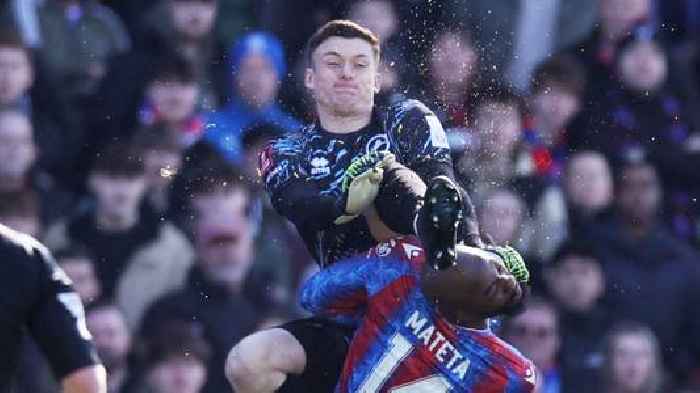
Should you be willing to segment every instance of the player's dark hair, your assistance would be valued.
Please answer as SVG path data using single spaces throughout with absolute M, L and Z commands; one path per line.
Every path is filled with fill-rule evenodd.
M 198 195 L 219 193 L 237 189 L 242 189 L 250 193 L 253 188 L 245 175 L 240 169 L 226 165 L 222 165 L 213 167 L 205 168 L 194 172 L 188 180 L 186 190 L 190 197 L 194 197 Z
M 511 323 L 513 318 L 527 309 L 538 308 L 548 308 L 554 315 L 557 322 L 559 318 L 559 313 L 554 303 L 553 303 L 545 298 L 537 296 L 530 296 L 529 289 L 527 295 L 523 297 L 523 301 L 519 303 L 518 308 L 514 307 L 508 307 L 502 314 L 509 317 L 503 320 L 502 330 L 504 334 L 508 334 L 511 328 Z
M 586 87 L 586 72 L 582 65 L 573 57 L 566 55 L 560 55 L 551 58 L 537 66 L 534 71 L 531 81 L 531 92 L 535 94 L 539 93 L 550 87 L 555 86 L 564 90 L 574 95 L 581 97 Z
M 28 189 L 12 192 L 0 193 L 0 216 L 5 217 L 39 218 L 40 213 L 40 204 L 38 196 L 35 191 Z
M 243 148 L 247 150 L 260 143 L 273 140 L 282 136 L 284 132 L 278 125 L 267 122 L 260 123 L 256 123 L 243 130 L 241 140 Z
M 475 110 L 485 105 L 492 104 L 497 104 L 513 108 L 522 114 L 524 106 L 522 97 L 510 86 L 503 84 L 487 84 L 479 87 L 475 93 L 473 107 Z
M 557 248 L 548 265 L 552 267 L 559 265 L 567 258 L 573 256 L 581 257 L 593 260 L 597 262 L 599 258 L 593 243 L 585 239 L 577 239 L 576 240 L 568 239 Z
M 184 150 L 174 133 L 170 131 L 166 125 L 162 124 L 157 124 L 152 126 L 141 129 L 133 136 L 131 143 L 134 148 L 140 152 L 155 151 L 164 151 L 180 153 Z
M 193 83 L 197 80 L 195 68 L 192 63 L 177 53 L 170 53 L 160 58 L 157 62 L 156 62 L 152 71 L 151 82 L 158 81 L 171 81 L 185 83 Z
M 376 60 L 378 61 L 380 57 L 380 45 L 378 37 L 368 29 L 350 20 L 333 20 L 320 27 L 311 37 L 306 44 L 305 56 L 307 63 L 307 67 L 313 67 L 312 54 L 320 45 L 330 37 L 357 38 L 364 40 L 371 45 Z
M 174 358 L 195 358 L 206 364 L 211 356 L 211 347 L 204 337 L 202 326 L 199 324 L 183 321 L 171 320 L 164 323 L 158 328 L 156 333 L 145 343 L 145 362 L 147 369 L 163 361 Z
M 71 242 L 70 244 L 63 248 L 56 250 L 53 254 L 58 263 L 61 264 L 64 259 L 86 259 L 92 261 L 93 257 L 92 253 L 83 244 L 79 243 Z
M 619 191 L 620 187 L 625 179 L 629 170 L 637 168 L 650 167 L 656 171 L 656 167 L 648 158 L 648 153 L 641 145 L 628 148 L 611 159 L 612 173 L 613 171 L 614 190 Z
M 121 142 L 109 145 L 98 153 L 92 168 L 92 173 L 100 173 L 113 176 L 136 177 L 143 175 L 145 171 L 143 160 L 138 151 L 130 144 Z

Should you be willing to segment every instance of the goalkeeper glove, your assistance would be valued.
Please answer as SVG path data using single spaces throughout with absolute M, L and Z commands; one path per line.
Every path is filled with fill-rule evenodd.
M 512 274 L 518 282 L 525 283 L 529 282 L 530 275 L 526 265 L 520 253 L 510 246 L 489 246 L 485 248 L 485 250 L 493 253 L 500 257 L 508 271 Z
M 354 219 L 372 204 L 378 193 L 383 176 L 383 172 L 384 168 L 395 161 L 394 155 L 388 151 L 381 151 L 370 153 L 354 159 L 345 172 L 340 186 L 344 196 L 343 200 L 344 204 L 344 214 L 333 221 L 338 225 L 344 224 Z

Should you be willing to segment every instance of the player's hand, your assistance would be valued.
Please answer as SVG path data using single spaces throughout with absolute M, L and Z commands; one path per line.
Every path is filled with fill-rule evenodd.
M 520 253 L 510 246 L 488 246 L 484 249 L 491 252 L 500 257 L 508 271 L 511 272 L 517 281 L 523 283 L 527 283 L 529 280 L 530 273 Z
M 370 153 L 353 160 L 343 176 L 341 188 L 345 197 L 345 205 L 344 214 L 335 220 L 335 224 L 340 225 L 348 222 L 355 218 L 370 206 L 378 194 L 379 188 L 383 178 L 384 168 L 395 161 L 394 155 L 388 151 L 379 151 Z

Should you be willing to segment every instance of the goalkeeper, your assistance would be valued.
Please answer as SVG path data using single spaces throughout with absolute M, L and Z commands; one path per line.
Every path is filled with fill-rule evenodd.
M 361 254 L 378 244 L 362 214 L 382 185 L 384 195 L 392 195 L 391 208 L 378 209 L 379 218 L 398 233 L 416 235 L 417 222 L 436 220 L 436 230 L 421 235 L 432 236 L 432 249 L 427 250 L 439 264 L 449 265 L 454 255 L 454 244 L 458 239 L 469 245 L 481 246 L 475 213 L 468 195 L 454 184 L 453 164 L 447 139 L 438 119 L 426 106 L 415 100 L 401 101 L 383 110 L 374 107 L 374 95 L 378 92 L 379 80 L 378 67 L 380 55 L 379 41 L 372 32 L 350 21 L 331 21 L 319 29 L 307 43 L 307 66 L 304 81 L 314 100 L 318 121 L 274 142 L 261 153 L 259 169 L 274 208 L 294 224 L 312 255 L 322 268 L 342 258 Z M 353 330 L 325 319 L 304 319 L 256 334 L 254 338 L 264 344 L 274 343 L 275 354 L 261 353 L 267 363 L 281 362 L 294 376 L 282 372 L 274 382 L 281 392 L 329 392 L 335 386 Z M 402 164 L 415 173 L 428 185 L 436 185 L 438 190 L 458 190 L 457 194 L 435 192 L 435 216 L 421 213 L 422 192 L 390 192 L 405 185 L 401 176 L 392 176 Z M 255 380 L 257 370 L 247 369 L 233 354 L 226 370 L 240 381 Z M 460 210 L 445 202 L 444 194 L 460 205 Z M 383 174 L 388 180 L 380 183 Z M 302 359 L 301 363 L 289 360 Z

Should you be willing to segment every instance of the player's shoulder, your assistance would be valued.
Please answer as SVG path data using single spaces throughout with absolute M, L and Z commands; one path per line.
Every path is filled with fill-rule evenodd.
M 41 268 L 42 263 L 35 263 L 41 261 L 48 263 L 51 256 L 47 248 L 37 240 L 31 236 L 14 230 L 4 225 L 0 224 L 0 258 L 7 264 L 12 264 L 14 270 L 18 269 L 26 271 L 36 271 Z
M 16 231 L 4 225 L 0 224 L 0 247 L 2 251 L 2 256 L 12 256 L 16 257 L 21 255 L 29 257 L 45 248 L 41 243 L 29 235 Z

